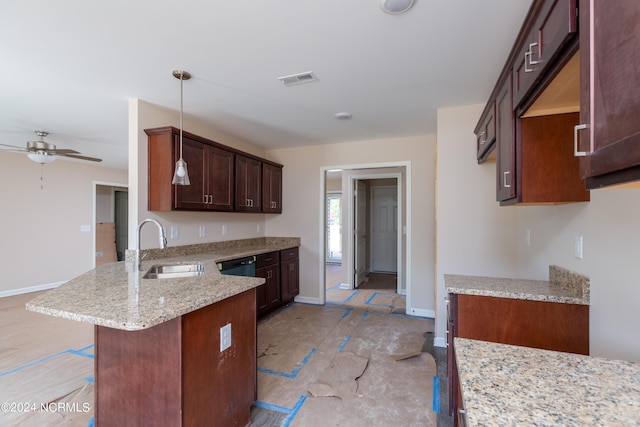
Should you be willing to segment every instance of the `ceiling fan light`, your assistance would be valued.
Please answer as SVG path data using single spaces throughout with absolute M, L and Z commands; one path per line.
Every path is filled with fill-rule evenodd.
M 56 160 L 56 156 L 55 155 L 51 155 L 44 153 L 29 153 L 27 154 L 28 158 L 37 163 L 43 164 L 47 164 L 52 162 Z

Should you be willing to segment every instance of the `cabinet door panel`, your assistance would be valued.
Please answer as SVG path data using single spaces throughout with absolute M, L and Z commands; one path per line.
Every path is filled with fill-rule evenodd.
M 514 133 L 514 115 L 512 106 L 511 89 L 511 75 L 509 75 L 506 80 L 496 99 L 496 108 L 497 126 L 496 137 L 498 150 L 497 157 L 497 165 L 496 169 L 497 173 L 497 201 L 503 201 L 515 198 L 516 192 L 515 144 Z
M 214 210 L 223 211 L 229 211 L 233 210 L 233 195 L 234 169 L 234 153 L 214 147 L 210 147 L 209 152 L 209 180 L 208 185 L 210 197 L 209 208 Z
M 607 174 L 614 174 L 610 179 L 602 178 L 604 185 L 640 179 L 640 90 L 640 13 L 637 0 L 620 0 L 615 2 L 615 6 L 603 0 L 582 0 L 580 4 L 581 46 L 581 122 L 589 126 L 582 132 L 581 150 L 591 153 L 581 159 L 581 173 L 583 177 L 598 177 Z M 594 189 L 600 186 L 597 180 L 587 180 L 587 186 Z
M 236 155 L 235 166 L 236 164 L 235 181 L 235 206 L 237 211 L 254 212 L 259 212 L 261 209 L 261 194 L 262 190 L 261 185 L 261 162 L 257 160 L 239 155 Z
M 183 186 L 173 185 L 173 191 L 175 192 L 174 205 L 174 209 L 195 209 L 199 210 L 207 208 L 205 199 L 205 195 L 208 191 L 208 179 L 206 175 L 207 167 L 207 146 L 199 142 L 191 140 L 187 138 L 183 138 L 183 157 L 186 163 L 190 182 L 190 186 Z M 175 145 L 176 155 L 176 159 L 179 158 L 179 138 Z
M 492 103 L 492 105 L 486 112 L 481 119 L 479 128 L 477 130 L 477 157 L 479 162 L 482 162 L 487 157 L 492 146 L 495 141 L 496 137 L 495 108 L 495 104 Z
M 270 213 L 282 213 L 282 168 L 267 163 L 263 163 L 262 168 L 262 211 Z
M 521 49 L 514 66 L 513 98 L 514 106 L 518 106 L 533 87 L 535 82 L 539 81 L 555 57 L 559 54 L 566 42 L 575 36 L 577 31 L 576 0 L 546 0 L 543 5 L 528 37 Z
M 281 263 L 281 298 L 282 302 L 287 302 L 292 300 L 299 292 L 299 283 L 298 260 L 296 259 Z

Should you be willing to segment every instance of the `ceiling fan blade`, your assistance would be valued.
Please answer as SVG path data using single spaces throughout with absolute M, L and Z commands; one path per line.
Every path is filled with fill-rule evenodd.
M 13 149 L 13 150 L 10 151 L 18 151 L 23 152 L 27 151 L 24 147 L 20 147 L 11 145 L 5 144 L 0 143 L 0 146 L 9 147 Z
M 77 151 L 70 149 L 56 149 L 54 150 L 56 155 L 79 154 L 81 153 Z
M 56 155 L 63 155 L 61 156 L 82 160 L 84 160 L 96 162 L 102 162 L 102 159 L 91 157 L 74 154 L 62 154 L 58 151 L 57 150 Z

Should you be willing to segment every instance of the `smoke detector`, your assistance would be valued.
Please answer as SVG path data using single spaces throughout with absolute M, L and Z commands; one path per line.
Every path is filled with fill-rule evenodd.
M 405 12 L 409 10 L 414 4 L 416 0 L 379 0 L 379 4 L 382 10 L 387 13 L 392 14 L 400 14 Z
M 278 81 L 279 80 L 286 86 L 292 86 L 306 83 L 317 82 L 318 80 L 317 76 L 313 72 L 309 71 L 309 72 L 300 73 L 286 76 L 278 77 Z

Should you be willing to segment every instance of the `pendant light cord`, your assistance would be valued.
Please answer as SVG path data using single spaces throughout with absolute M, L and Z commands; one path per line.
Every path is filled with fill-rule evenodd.
M 182 161 L 183 157 L 183 103 L 183 81 L 184 71 L 181 71 L 180 76 L 180 158 Z

